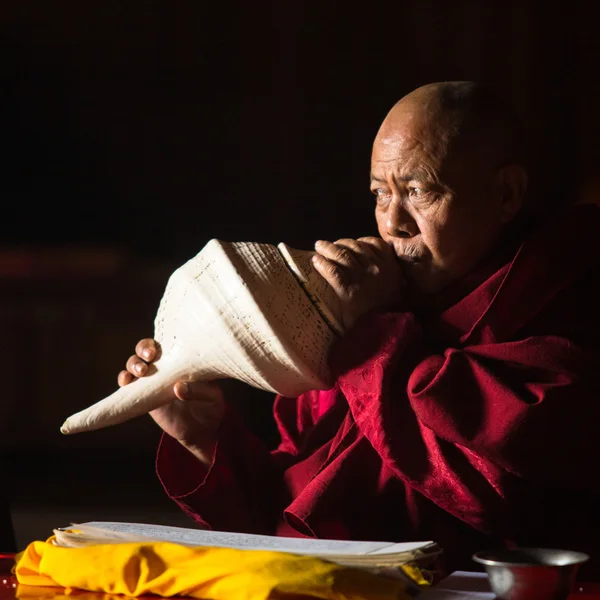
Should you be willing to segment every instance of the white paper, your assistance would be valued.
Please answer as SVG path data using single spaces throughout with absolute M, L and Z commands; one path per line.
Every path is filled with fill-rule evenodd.
M 197 546 L 211 546 L 255 550 L 269 550 L 312 555 L 352 555 L 383 554 L 404 552 L 426 547 L 434 542 L 407 542 L 403 543 L 320 540 L 305 538 L 291 538 L 184 528 L 150 524 L 111 522 L 88 522 L 73 525 L 72 529 L 80 529 L 87 534 L 86 528 L 93 527 L 117 533 L 173 542 L 184 545 Z

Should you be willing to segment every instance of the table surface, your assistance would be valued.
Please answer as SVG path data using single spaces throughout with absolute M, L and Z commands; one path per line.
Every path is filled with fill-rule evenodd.
M 419 599 L 426 600 L 492 600 L 496 598 L 490 590 L 486 573 L 480 572 L 474 572 L 456 571 L 433 587 L 419 595 Z M 568 600 L 600 600 L 600 583 L 577 583 Z
M 10 572 L 14 562 L 14 555 L 0 554 L 0 600 L 59 600 L 73 600 L 74 595 L 80 600 L 124 600 L 122 595 L 89 592 L 81 590 L 71 591 L 67 595 L 64 588 L 18 586 L 16 579 Z M 460 591 L 466 592 L 465 598 L 472 600 L 494 598 L 489 592 L 485 574 L 477 573 L 457 572 L 430 590 L 423 593 L 423 600 L 442 600 L 449 597 L 445 592 L 452 591 L 451 598 L 456 599 L 461 598 Z M 576 583 L 576 587 L 569 600 L 600 600 L 600 583 L 584 583 Z M 156 600 L 156 596 L 146 596 L 147 600 Z

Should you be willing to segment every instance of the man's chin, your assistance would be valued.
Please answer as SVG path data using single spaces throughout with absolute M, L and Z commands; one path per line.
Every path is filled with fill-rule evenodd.
M 403 264 L 403 270 L 409 291 L 415 297 L 429 296 L 437 294 L 447 287 L 448 283 L 441 273 L 436 273 L 422 263 L 416 262 Z

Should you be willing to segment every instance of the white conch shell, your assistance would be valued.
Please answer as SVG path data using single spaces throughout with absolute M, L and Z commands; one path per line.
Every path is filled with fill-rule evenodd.
M 328 350 L 342 329 L 338 299 L 329 285 L 312 267 L 311 259 L 313 252 L 292 249 L 283 244 L 233 243 L 211 240 L 197 255 L 175 271 L 169 279 L 155 319 L 155 339 L 161 344 L 161 356 L 153 365 L 155 372 L 119 389 L 107 398 L 68 418 L 60 429 L 62 433 L 71 434 L 115 425 L 146 413 L 172 400 L 172 387 L 177 381 L 231 378 L 243 381 L 254 387 L 292 397 L 313 389 L 327 389 L 331 384 L 327 363 Z

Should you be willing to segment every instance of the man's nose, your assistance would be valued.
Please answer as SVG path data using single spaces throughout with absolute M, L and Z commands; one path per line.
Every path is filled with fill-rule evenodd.
M 396 199 L 390 205 L 386 217 L 386 229 L 389 236 L 400 238 L 408 238 L 416 236 L 418 232 L 418 228 L 416 223 L 409 213 L 404 207 L 401 202 Z

